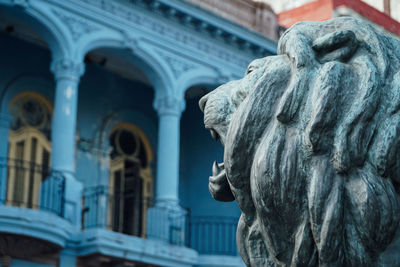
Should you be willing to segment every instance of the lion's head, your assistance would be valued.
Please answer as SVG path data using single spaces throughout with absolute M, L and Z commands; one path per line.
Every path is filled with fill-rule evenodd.
M 268 264 L 279 266 L 371 266 L 392 241 L 398 227 L 400 218 L 399 191 L 400 167 L 400 42 L 390 37 L 377 33 L 372 27 L 361 21 L 353 18 L 339 18 L 324 22 L 301 22 L 289 29 L 281 38 L 278 45 L 278 55 L 256 60 L 250 64 L 243 79 L 225 84 L 200 99 L 200 106 L 204 113 L 204 122 L 214 138 L 220 139 L 225 148 L 224 163 L 215 163 L 209 182 L 210 191 L 215 199 L 225 201 L 236 200 L 242 211 L 237 234 L 239 251 L 248 266 L 258 266 Z

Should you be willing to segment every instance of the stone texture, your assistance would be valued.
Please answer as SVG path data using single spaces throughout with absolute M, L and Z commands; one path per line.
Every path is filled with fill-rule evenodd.
M 215 163 L 209 185 L 211 193 L 215 199 L 223 201 L 236 200 L 242 211 L 237 230 L 237 240 L 239 251 L 247 266 L 398 266 L 399 261 L 398 250 L 400 239 L 398 232 L 400 217 L 399 191 L 400 169 L 400 42 L 388 36 L 381 35 L 365 22 L 352 18 L 344 17 L 322 22 L 300 22 L 284 33 L 278 44 L 278 55 L 255 60 L 250 65 L 243 79 L 224 84 L 201 99 L 199 104 L 204 113 L 204 123 L 215 139 L 219 139 L 224 146 L 224 163 Z

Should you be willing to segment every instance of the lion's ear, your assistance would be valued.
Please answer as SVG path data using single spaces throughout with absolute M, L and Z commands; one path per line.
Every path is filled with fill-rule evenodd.
M 348 60 L 352 56 L 356 50 L 358 46 L 358 41 L 354 32 L 349 30 L 342 31 L 331 33 L 317 39 L 313 43 L 312 48 L 316 53 L 316 57 L 319 62 L 323 63 L 336 60 L 344 62 Z

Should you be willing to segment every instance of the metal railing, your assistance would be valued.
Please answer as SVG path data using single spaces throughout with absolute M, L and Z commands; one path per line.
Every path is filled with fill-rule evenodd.
M 24 208 L 45 210 L 56 214 L 59 216 L 63 217 L 64 213 L 64 203 L 65 177 L 60 173 L 50 171 L 48 167 L 32 162 L 16 159 L 0 159 L 0 178 L 2 181 L 0 184 L 0 203 L 10 206 L 22 207 Z
M 186 210 L 176 210 L 165 207 L 153 207 L 152 199 L 139 196 L 128 192 L 120 191 L 116 191 L 112 188 L 105 186 L 98 186 L 85 189 L 83 200 L 82 225 L 84 229 L 95 228 L 105 228 L 109 230 L 139 237 L 161 240 L 170 244 L 184 246 L 185 244 L 185 232 L 187 220 L 187 214 Z
M 188 210 L 186 209 L 165 205 L 157 205 L 151 209 L 148 214 L 148 222 L 147 237 L 149 238 L 161 240 L 170 244 L 180 246 L 187 246 L 187 232 L 189 228 L 188 225 L 189 220 L 188 217 Z
M 109 230 L 139 237 L 153 239 L 161 240 L 170 244 L 184 246 L 186 229 L 188 212 L 185 210 L 179 210 L 166 207 L 153 206 L 152 199 L 139 196 L 127 192 L 119 191 L 115 192 L 112 188 L 105 186 L 97 186 L 85 189 L 83 199 L 82 223 L 83 229 L 96 228 L 105 228 Z
M 107 228 L 107 205 L 108 195 L 107 197 L 108 191 L 108 187 L 100 186 L 90 188 L 86 188 L 83 193 L 82 204 L 82 229 L 93 228 Z
M 238 220 L 238 218 L 229 217 L 207 216 L 191 216 L 190 218 L 188 236 L 189 234 L 188 242 L 189 242 L 188 246 L 196 250 L 201 254 L 222 255 L 227 255 L 234 256 L 238 255 L 236 243 L 236 231 Z
M 111 188 L 106 186 L 97 186 L 84 189 L 83 199 L 82 224 L 83 228 L 106 228 L 113 231 L 141 237 L 145 237 L 146 233 L 147 212 L 148 208 L 152 207 L 152 199 L 148 198 L 144 198 L 135 194 L 129 192 L 115 191 Z
M 136 198 L 126 210 L 126 193 L 122 192 L 114 192 L 111 187 L 103 186 L 97 186 L 85 189 L 83 198 L 82 225 L 83 229 L 96 228 L 103 228 L 113 231 L 144 238 L 160 240 L 173 245 L 184 246 L 192 248 L 196 250 L 201 254 L 222 255 L 227 255 L 234 256 L 238 255 L 236 244 L 236 231 L 238 218 L 228 217 L 202 216 L 191 216 L 188 209 L 173 208 L 169 206 L 153 206 L 151 199 Z

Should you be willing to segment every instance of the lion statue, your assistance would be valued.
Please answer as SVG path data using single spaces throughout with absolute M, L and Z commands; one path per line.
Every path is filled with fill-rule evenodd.
M 224 163 L 214 163 L 213 174 L 209 179 L 209 190 L 215 199 L 221 201 L 237 201 L 242 213 L 238 223 L 237 236 L 238 249 L 247 266 L 382 266 L 382 259 L 388 255 L 388 251 L 400 238 L 398 231 L 400 218 L 400 41 L 378 32 L 366 22 L 351 17 L 343 17 L 323 22 L 299 22 L 285 32 L 278 43 L 278 55 L 255 60 L 249 66 L 243 79 L 224 84 L 203 97 L 199 103 L 204 115 L 205 128 L 210 129 L 212 137 L 220 140 L 224 147 Z M 384 266 L 400 266 L 397 262 Z

